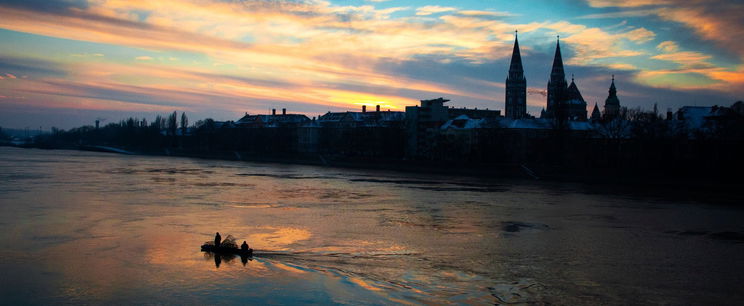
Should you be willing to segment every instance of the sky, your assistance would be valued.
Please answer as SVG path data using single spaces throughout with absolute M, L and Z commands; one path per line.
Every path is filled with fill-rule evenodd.
M 186 113 L 192 123 L 199 119 L 238 120 L 244 113 L 267 114 L 274 108 L 315 116 L 331 111 L 360 111 L 362 104 L 400 112 L 424 99 L 446 97 L 454 107 L 504 109 L 504 85 L 517 30 L 528 87 L 528 112 L 536 116 L 546 104 L 545 93 L 558 35 L 568 81 L 573 77 L 590 109 L 597 103 L 602 108 L 613 74 L 622 106 L 664 110 L 686 106 L 730 105 L 744 96 L 744 2 L 725 0 L 533 0 L 518 1 L 325 0 L 0 0 L 0 126 L 14 128 L 72 128 L 101 120 L 104 124 L 132 116 L 150 118 L 175 111 Z

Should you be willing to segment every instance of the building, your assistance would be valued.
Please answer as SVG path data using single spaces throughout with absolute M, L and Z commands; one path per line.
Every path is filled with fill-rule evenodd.
M 407 106 L 405 117 L 407 140 L 406 154 L 410 156 L 430 156 L 431 149 L 434 145 L 441 126 L 449 120 L 462 116 L 472 119 L 476 119 L 497 118 L 501 117 L 501 110 L 454 108 L 445 106 L 444 103 L 451 101 L 441 97 L 436 99 L 422 100 L 420 106 Z
M 604 113 L 603 120 L 613 120 L 619 116 L 620 108 L 620 104 L 619 100 L 617 96 L 617 91 L 614 82 L 614 74 L 612 77 L 612 82 L 608 92 L 609 94 L 605 101 L 604 108 Z
M 560 48 L 560 42 L 558 41 L 556 46 L 556 50 L 550 77 L 547 87 L 547 108 L 540 116 L 545 118 L 556 119 L 560 122 L 568 120 L 583 121 L 587 121 L 586 103 L 580 93 L 572 76 L 572 83 L 568 86 L 565 76 Z
M 560 106 L 562 115 L 563 113 L 565 118 L 571 121 L 587 121 L 587 104 L 583 98 L 572 76 L 572 81 L 567 90 L 565 94 L 566 94 Z
M 255 128 L 266 127 L 297 127 L 310 121 L 308 117 L 302 114 L 287 114 L 285 107 L 280 115 L 276 115 L 276 109 L 272 109 L 272 115 L 249 115 L 247 112 L 242 118 L 235 122 L 235 125 L 239 127 Z
M 560 48 L 560 43 L 558 40 L 551 71 L 550 79 L 547 86 L 547 106 L 544 114 L 546 118 L 560 118 L 560 105 L 565 96 L 568 85 L 565 76 Z
M 601 114 L 598 107 L 598 103 L 595 102 L 595 105 L 591 114 L 591 118 L 590 116 L 591 121 L 598 121 L 602 119 Z
M 451 100 L 440 97 L 436 99 L 420 100 L 420 106 L 407 106 L 405 119 L 406 125 L 407 142 L 406 149 L 406 155 L 411 156 L 430 156 L 431 152 L 431 145 L 435 140 L 437 129 L 449 119 L 448 108 L 443 104 Z
M 517 35 L 515 33 L 515 39 L 512 57 L 508 74 L 506 81 L 505 94 L 505 116 L 508 118 L 517 119 L 526 117 L 526 79 L 524 76 L 524 70 L 523 68 Z
M 345 112 L 328 112 L 325 114 L 318 117 L 318 123 L 323 127 L 343 128 L 364 127 L 402 127 L 405 119 L 405 112 L 386 110 L 388 111 L 381 111 L 379 105 L 376 106 L 376 110 L 373 112 L 367 112 L 366 108 L 363 104 L 361 112 L 353 112 L 349 111 Z
M 368 112 L 366 106 L 362 106 L 362 112 L 329 112 L 318 117 L 317 123 L 318 129 L 308 125 L 304 130 L 309 133 L 301 138 L 309 143 L 313 133 L 317 133 L 318 151 L 326 156 L 342 156 L 360 158 L 401 158 L 405 149 L 405 139 L 406 135 L 404 131 L 405 113 L 397 111 L 381 111 L 379 104 L 374 111 Z

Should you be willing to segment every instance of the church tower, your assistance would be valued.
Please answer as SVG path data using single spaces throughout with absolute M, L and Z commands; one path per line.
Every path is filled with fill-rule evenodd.
M 517 35 L 515 31 L 515 41 L 508 75 L 506 80 L 505 101 L 505 114 L 507 118 L 518 119 L 526 117 L 526 81 L 522 64 Z
M 546 118 L 557 118 L 564 117 L 562 107 L 562 103 L 565 98 L 568 85 L 565 76 L 560 48 L 560 43 L 558 39 L 553 64 L 550 77 L 547 88 L 547 99 Z
M 620 105 L 619 100 L 617 97 L 617 91 L 614 82 L 614 74 L 612 77 L 612 82 L 609 91 L 609 95 L 605 101 L 604 110 L 604 117 L 603 119 L 607 120 L 611 120 L 619 116 Z
M 595 105 L 591 114 L 591 118 L 590 116 L 591 121 L 597 121 L 601 120 L 601 115 L 598 107 L 598 103 L 595 102 Z

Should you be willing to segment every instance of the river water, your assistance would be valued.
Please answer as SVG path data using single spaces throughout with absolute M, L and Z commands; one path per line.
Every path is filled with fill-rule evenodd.
M 700 192 L 502 179 L 487 179 L 305 166 L 65 151 L 49 151 L 0 147 L 0 292 L 3 304 L 48 304 L 52 303 L 115 304 L 481 304 L 744 304 L 744 244 L 740 238 L 744 230 L 744 210 L 721 202 L 736 202 L 736 196 Z M 256 255 L 244 263 L 238 258 L 215 258 L 200 251 L 199 245 L 213 238 L 216 231 L 249 242 Z

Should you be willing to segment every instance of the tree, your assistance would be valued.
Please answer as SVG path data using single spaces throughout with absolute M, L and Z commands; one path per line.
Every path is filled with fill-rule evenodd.
M 188 124 L 188 119 L 185 113 L 186 112 L 182 112 L 180 125 L 183 137 L 184 135 L 185 137 Z
M 151 124 L 151 127 L 156 129 L 159 130 L 163 128 L 163 126 L 162 121 L 163 123 L 163 118 L 161 115 L 157 115 L 155 119 Z
M 167 121 L 166 126 L 169 136 L 170 135 L 175 137 L 177 128 L 178 127 L 177 120 L 177 112 L 175 111 L 168 117 Z

